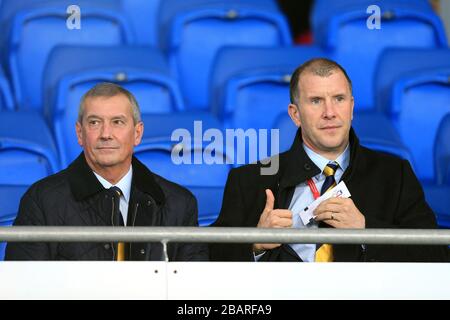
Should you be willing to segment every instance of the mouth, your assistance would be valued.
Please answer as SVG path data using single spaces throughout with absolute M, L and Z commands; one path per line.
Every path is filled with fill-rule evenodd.
M 328 125 L 330 126 L 325 126 L 320 128 L 320 130 L 333 130 L 338 129 L 342 126 L 332 125 Z
M 116 150 L 120 148 L 118 147 L 97 147 L 96 150 L 105 151 Z

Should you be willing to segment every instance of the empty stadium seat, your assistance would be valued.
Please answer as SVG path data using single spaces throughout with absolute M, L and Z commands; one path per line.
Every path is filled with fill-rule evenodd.
M 197 198 L 199 209 L 199 224 L 205 226 L 215 221 L 220 210 L 223 190 L 230 166 L 223 157 L 226 157 L 227 146 L 225 143 L 216 148 L 211 146 L 205 134 L 209 128 L 223 133 L 221 123 L 209 113 L 195 111 L 197 112 L 180 112 L 171 114 L 143 115 L 143 120 L 145 127 L 143 138 L 141 144 L 135 148 L 135 155 L 154 172 L 189 189 Z M 206 158 L 211 150 L 211 157 L 224 160 L 222 165 L 209 162 Z M 181 158 L 189 158 L 191 164 L 175 164 L 180 162 Z M 173 150 L 179 160 L 173 160 L 171 156 Z M 180 145 L 186 146 L 185 153 L 181 153 Z M 176 129 L 181 130 L 177 134 Z
M 159 44 L 158 35 L 159 37 L 158 28 L 158 19 L 159 7 L 162 0 L 121 0 L 121 2 L 124 12 L 127 16 L 133 28 L 136 38 L 136 43 L 141 45 L 152 46 L 158 46 Z
M 404 144 L 411 150 L 416 164 L 417 174 L 422 181 L 435 181 L 435 168 L 433 164 L 433 146 L 439 124 L 443 117 L 450 112 L 450 86 L 448 80 L 450 76 L 450 49 L 388 49 L 381 57 L 377 69 L 376 83 L 377 109 L 388 115 L 397 129 Z
M 317 0 L 312 12 L 312 27 L 315 39 L 318 44 L 331 51 L 333 59 L 340 63 L 347 71 L 354 84 L 354 93 L 356 104 L 356 110 L 369 110 L 374 109 L 373 78 L 377 61 L 383 50 L 389 47 L 417 47 L 430 48 L 447 47 L 447 40 L 442 22 L 432 9 L 428 0 L 344 0 L 340 1 L 328 0 Z M 367 12 L 369 6 L 377 5 L 380 10 L 381 22 L 380 29 L 369 29 L 371 12 Z
M 11 226 L 13 223 L 17 214 L 21 197 L 25 192 L 29 186 L 4 185 L 0 184 L 0 226 Z M 0 262 L 4 259 L 5 248 L 6 244 L 5 242 L 0 242 Z
M 56 46 L 62 44 L 85 45 L 116 45 L 133 43 L 134 37 L 128 22 L 122 13 L 120 4 L 116 1 L 91 1 L 81 0 L 76 3 L 82 11 L 80 29 L 70 29 L 71 18 L 67 13 L 68 7 L 74 3 L 70 1 L 54 1 L 41 1 L 30 3 L 11 13 L 8 24 L 9 28 L 6 32 L 9 38 L 8 47 L 8 64 L 13 84 L 13 88 L 19 108 L 39 110 L 42 108 L 42 90 L 41 81 L 43 74 L 43 69 L 50 51 Z M 66 61 L 70 63 L 74 61 Z
M 450 196 L 450 185 L 440 185 L 430 182 L 422 183 L 425 195 L 427 202 L 430 206 L 435 214 L 438 226 L 442 228 L 450 228 Z
M 81 96 L 97 83 L 102 82 L 116 82 L 134 94 L 139 104 L 142 114 L 159 113 L 168 113 L 183 110 L 184 106 L 179 88 L 171 73 L 165 58 L 159 50 L 148 47 L 140 47 L 128 46 L 124 47 L 72 46 L 58 46 L 51 52 L 45 71 L 44 83 L 45 95 L 45 114 L 52 127 L 58 147 L 63 167 L 67 166 L 78 155 L 81 150 L 77 142 L 74 127 L 78 114 L 78 108 Z
M 305 47 L 254 48 L 238 47 L 228 47 L 220 50 L 213 66 L 211 81 L 211 98 L 212 112 L 218 116 L 224 123 L 225 127 L 246 129 L 251 128 L 257 129 L 264 128 L 271 128 L 277 116 L 286 111 L 289 104 L 289 85 L 291 75 L 297 67 L 309 59 L 327 56 L 324 52 L 316 47 Z
M 52 136 L 45 122 L 39 114 L 30 111 L 26 112 L 15 112 L 5 111 L 0 113 L 0 169 L 0 184 L 17 185 L 29 185 L 42 178 L 55 172 L 60 169 L 56 148 L 54 144 Z
M 201 159 L 203 153 L 206 149 L 202 148 L 201 142 L 196 149 L 193 141 L 191 145 L 185 145 L 183 152 L 192 153 L 190 158 L 192 162 L 189 164 L 175 164 L 171 156 L 172 152 L 180 153 L 177 149 L 180 145 L 170 141 L 149 143 L 144 142 L 135 149 L 135 155 L 140 160 L 152 171 L 171 181 L 179 184 L 187 188 L 194 194 L 197 199 L 199 212 L 199 225 L 202 226 L 208 225 L 215 221 L 220 211 L 222 196 L 230 165 L 224 164 L 206 164 L 202 159 L 201 163 L 194 163 L 195 158 Z
M 12 95 L 10 90 L 10 86 L 7 78 L 3 71 L 3 70 L 0 66 L 0 111 L 5 110 L 13 110 L 14 108 L 14 104 Z
M 178 76 L 181 88 L 189 108 L 205 110 L 209 108 L 209 82 L 212 64 L 217 51 L 222 47 L 233 45 L 270 47 L 288 45 L 292 43 L 289 29 L 285 18 L 278 9 L 275 1 L 235 0 L 222 1 L 212 0 L 166 0 L 161 3 L 160 14 L 161 37 L 160 35 L 161 46 L 165 49 Z
M 424 184 L 424 190 L 428 203 L 430 204 L 436 215 L 439 226 L 446 228 L 450 228 L 450 146 L 450 114 L 449 114 L 443 118 L 438 129 L 436 139 L 434 145 L 434 150 L 436 178 L 434 182 Z
M 180 112 L 176 112 L 163 114 L 142 114 L 142 119 L 145 127 L 143 137 L 143 141 L 152 142 L 165 141 L 169 136 L 170 138 L 176 129 L 183 129 L 189 133 L 192 138 L 196 137 L 197 139 L 202 140 L 205 131 L 209 129 L 216 129 L 220 131 L 223 131 L 222 123 L 213 115 L 211 113 L 199 111 L 184 111 Z
M 435 162 L 436 172 L 436 184 L 445 184 L 450 185 L 450 114 L 447 114 L 442 120 L 438 129 L 436 139 L 434 145 Z
M 59 168 L 56 150 L 50 132 L 41 116 L 34 112 L 23 112 L 1 111 L 0 116 L 0 221 L 0 226 L 11 226 L 17 213 L 20 199 L 28 187 L 36 181 L 56 172 Z M 0 260 L 3 260 L 5 243 L 0 243 Z

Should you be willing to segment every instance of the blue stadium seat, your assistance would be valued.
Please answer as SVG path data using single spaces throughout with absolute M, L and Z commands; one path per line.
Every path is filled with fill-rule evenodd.
M 8 47 L 8 60 L 9 72 L 12 78 L 14 92 L 19 108 L 39 110 L 42 108 L 42 90 L 41 81 L 45 64 L 49 53 L 55 46 L 63 44 L 84 45 L 116 45 L 133 43 L 134 39 L 132 31 L 126 18 L 122 15 L 120 3 L 116 1 L 93 1 L 81 0 L 76 2 L 82 11 L 80 29 L 69 29 L 66 24 L 68 19 L 67 8 L 74 2 L 66 0 L 59 1 L 53 0 L 43 2 L 39 1 L 27 4 L 11 14 L 9 24 L 10 28 L 6 32 L 9 38 Z M 72 63 L 72 60 L 65 63 Z
M 289 102 L 289 84 L 291 75 L 296 68 L 307 60 L 316 57 L 326 57 L 325 53 L 317 47 L 308 47 L 253 48 L 239 47 L 228 47 L 219 51 L 213 69 L 211 80 L 212 86 L 211 90 L 212 112 L 218 116 L 224 123 L 225 127 L 246 129 L 251 128 L 257 129 L 264 128 L 271 128 L 277 116 L 281 113 L 286 112 Z
M 203 152 L 208 152 L 215 148 L 216 152 L 211 155 L 221 159 L 226 156 L 226 145 L 222 145 L 216 148 L 211 146 L 203 134 L 209 129 L 214 129 L 222 132 L 221 123 L 209 113 L 195 111 L 197 112 L 180 112 L 172 114 L 144 115 L 143 120 L 145 127 L 142 143 L 135 148 L 135 155 L 154 172 L 189 189 L 197 197 L 199 208 L 199 224 L 203 226 L 214 222 L 220 210 L 223 190 L 230 167 L 224 160 L 224 164 L 208 164 L 203 156 Z M 175 164 L 171 157 L 172 150 L 178 155 L 189 157 L 191 164 Z M 180 153 L 179 145 L 186 145 L 186 153 Z M 176 128 L 186 132 L 182 136 L 175 133 Z M 195 122 L 201 120 L 201 124 Z
M 158 16 L 160 4 L 163 0 L 120 0 L 124 11 L 133 28 L 136 38 L 136 43 L 141 45 L 150 46 L 159 46 L 158 31 Z
M 116 82 L 129 90 L 135 95 L 143 114 L 158 113 L 169 113 L 185 109 L 177 83 L 171 73 L 165 58 L 159 50 L 148 47 L 140 47 L 128 46 L 124 47 L 70 46 L 58 46 L 51 52 L 45 71 L 44 83 L 45 95 L 45 114 L 52 127 L 58 147 L 63 167 L 67 166 L 81 151 L 75 135 L 74 126 L 77 119 L 79 102 L 83 94 L 95 84 L 101 82 Z
M 12 95 L 10 90 L 10 86 L 7 78 L 2 68 L 0 66 L 0 111 L 5 110 L 13 110 L 14 108 L 14 104 Z
M 0 169 L 0 184 L 17 185 L 29 185 L 42 178 L 59 170 L 60 168 L 56 148 L 54 144 L 52 136 L 44 120 L 39 114 L 30 111 L 26 112 L 17 112 L 5 111 L 0 113 Z
M 162 114 L 142 114 L 142 120 L 144 123 L 144 128 L 143 141 L 152 142 L 164 141 L 169 137 L 171 137 L 174 131 L 178 129 L 185 129 L 194 140 L 194 136 L 201 141 L 205 131 L 209 129 L 217 129 L 223 132 L 223 128 L 222 124 L 215 116 L 208 112 L 198 111 L 183 111 L 181 112 L 177 112 Z
M 450 228 L 450 138 L 450 113 L 442 119 L 439 127 L 434 145 L 434 150 L 436 178 L 434 183 L 425 183 L 424 188 L 427 200 L 435 212 L 439 226 L 446 228 Z
M 56 172 L 59 168 L 56 150 L 49 130 L 41 115 L 30 111 L 24 112 L 0 111 L 0 222 L 0 226 L 11 226 L 17 213 L 19 202 L 21 197 L 29 186 L 38 180 Z M 0 243 L 0 260 L 3 260 L 5 243 Z
M 0 227 L 11 226 L 13 223 L 17 214 L 21 197 L 27 190 L 28 186 L 4 185 L 0 184 Z M 0 242 L 0 261 L 4 260 L 4 256 L 6 243 L 4 242 Z
M 161 45 L 169 55 L 171 64 L 176 71 L 188 107 L 203 110 L 209 109 L 209 82 L 212 64 L 217 51 L 224 46 L 258 46 L 271 47 L 288 45 L 292 42 L 289 29 L 285 18 L 278 9 L 275 1 L 237 0 L 220 1 L 216 0 L 166 0 L 161 3 L 160 16 L 161 34 L 160 39 Z
M 435 181 L 435 168 L 433 164 L 433 146 L 439 124 L 443 117 L 450 112 L 450 86 L 448 80 L 450 76 L 450 49 L 433 49 L 388 49 L 382 56 L 378 65 L 376 81 L 377 109 L 389 115 L 403 142 L 411 151 L 415 160 L 418 178 L 424 181 Z
M 426 199 L 435 214 L 438 226 L 442 228 L 450 228 L 450 190 L 450 184 L 439 185 L 431 182 L 422 183 Z
M 402 143 L 398 135 L 386 118 L 381 115 L 373 113 L 358 113 L 353 117 L 352 125 L 360 141 L 360 144 L 368 148 L 381 152 L 390 154 L 408 160 L 413 168 L 415 167 L 411 153 Z M 280 129 L 280 151 L 282 152 L 291 148 L 297 129 L 287 113 L 286 113 L 279 116 L 274 125 L 274 128 Z
M 190 190 L 197 198 L 199 210 L 199 225 L 203 226 L 208 225 L 215 221 L 219 213 L 225 184 L 230 167 L 230 165 L 224 164 L 207 164 L 203 162 L 195 165 L 194 160 L 197 156 L 200 160 L 206 148 L 202 148 L 202 143 L 199 144 L 200 148 L 196 148 L 194 143 L 185 145 L 184 152 L 192 152 L 191 157 L 191 164 L 175 164 L 171 157 L 172 150 L 178 153 L 177 149 L 179 145 L 170 140 L 165 142 L 161 141 L 159 142 L 148 143 L 144 142 L 135 149 L 135 155 L 154 172 L 169 180 L 184 186 Z
M 347 71 L 354 84 L 354 93 L 356 104 L 356 110 L 370 110 L 374 108 L 373 76 L 376 70 L 376 63 L 383 50 L 389 47 L 415 47 L 430 48 L 447 47 L 447 41 L 443 25 L 439 17 L 435 14 L 427 0 L 344 0 L 340 1 L 328 0 L 317 0 L 312 15 L 312 27 L 315 39 L 318 44 L 331 51 L 332 57 L 342 65 Z M 366 12 L 370 5 L 378 5 L 381 11 L 381 29 L 369 29 L 366 24 L 371 14 Z
M 450 114 L 447 114 L 442 120 L 439 127 L 434 145 L 435 162 L 436 172 L 436 180 L 437 184 L 445 184 L 450 185 Z

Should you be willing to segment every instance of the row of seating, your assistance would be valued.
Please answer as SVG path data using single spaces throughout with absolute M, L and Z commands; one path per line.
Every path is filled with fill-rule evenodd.
M 43 109 L 42 77 L 48 56 L 54 47 L 65 44 L 80 45 L 152 45 L 162 50 L 169 61 L 169 66 L 179 84 L 187 109 L 210 110 L 209 82 L 217 52 L 225 46 L 254 46 L 269 47 L 290 46 L 292 42 L 286 19 L 279 10 L 275 0 L 185 0 L 147 1 L 105 0 L 79 1 L 78 5 L 82 10 L 82 24 L 80 30 L 71 30 L 66 27 L 68 0 L 36 0 L 31 3 L 25 0 L 2 2 L 0 21 L 5 55 L 3 60 L 10 77 L 18 107 L 24 109 Z M 312 13 L 312 28 L 316 45 L 344 66 L 355 83 L 354 87 L 358 110 L 375 110 L 375 97 L 373 87 L 377 61 L 383 50 L 390 47 L 442 48 L 447 46 L 443 24 L 433 11 L 428 0 L 347 0 L 343 1 L 317 0 Z M 377 4 L 381 11 L 381 29 L 370 30 L 367 26 L 367 8 Z
M 278 9 L 275 0 L 230 0 L 225 2 L 214 0 L 169 0 L 153 6 L 157 9 L 157 31 L 159 35 L 159 48 L 164 51 L 172 69 L 178 80 L 188 106 L 197 109 L 208 109 L 207 87 L 211 64 L 218 49 L 226 45 L 239 45 L 278 46 L 291 44 L 291 37 L 286 19 Z M 142 16 L 143 12 L 136 13 L 127 19 L 128 15 L 122 12 L 123 7 L 133 12 L 140 8 L 125 1 L 113 0 L 80 1 L 76 3 L 81 10 L 81 28 L 72 30 L 66 27 L 67 16 L 66 11 L 71 2 L 64 0 L 39 0 L 31 2 L 19 0 L 12 2 L 4 2 L 3 26 L 6 57 L 5 62 L 13 83 L 14 92 L 19 108 L 28 109 L 42 109 L 42 88 L 41 81 L 48 55 L 54 47 L 65 44 L 82 45 L 123 45 L 140 44 L 135 38 L 131 21 L 141 21 L 142 17 L 135 20 L 136 15 Z
M 171 74 L 164 56 L 156 49 L 141 47 L 126 47 L 62 46 L 53 50 L 45 70 L 44 84 L 45 118 L 53 133 L 59 154 L 61 168 L 66 166 L 81 152 L 72 130 L 77 118 L 78 104 L 83 93 L 99 81 L 118 82 L 133 92 L 139 101 L 143 114 L 170 114 L 174 112 L 193 112 L 185 107 L 177 82 Z M 355 117 L 361 124 L 363 136 L 391 148 L 404 149 L 404 158 L 410 159 L 421 180 L 433 180 L 435 176 L 431 142 L 435 140 L 437 128 L 441 120 L 450 110 L 448 103 L 450 96 L 448 81 L 450 66 L 450 49 L 389 49 L 381 56 L 376 75 L 375 92 L 377 109 L 370 111 L 356 110 Z M 220 121 L 219 128 L 268 129 L 273 128 L 277 117 L 286 111 L 289 100 L 289 88 L 290 74 L 296 66 L 313 57 L 326 55 L 318 47 L 249 48 L 233 47 L 222 49 L 217 57 L 211 83 L 212 112 L 197 111 L 198 120 L 206 121 L 215 116 Z M 0 79 L 0 83 L 4 83 L 2 98 L 4 109 L 10 109 L 12 99 L 6 81 Z

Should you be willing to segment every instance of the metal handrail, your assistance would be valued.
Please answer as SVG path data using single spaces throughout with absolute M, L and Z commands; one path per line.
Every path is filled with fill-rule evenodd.
M 335 229 L 331 228 L 311 229 L 279 229 L 220 227 L 71 227 L 61 226 L 57 227 L 45 226 L 15 226 L 13 227 L 0 227 L 0 241 L 17 242 L 150 242 L 160 242 L 164 244 L 171 242 L 204 243 L 318 243 L 351 244 L 394 244 L 439 245 L 450 244 L 450 229 Z

